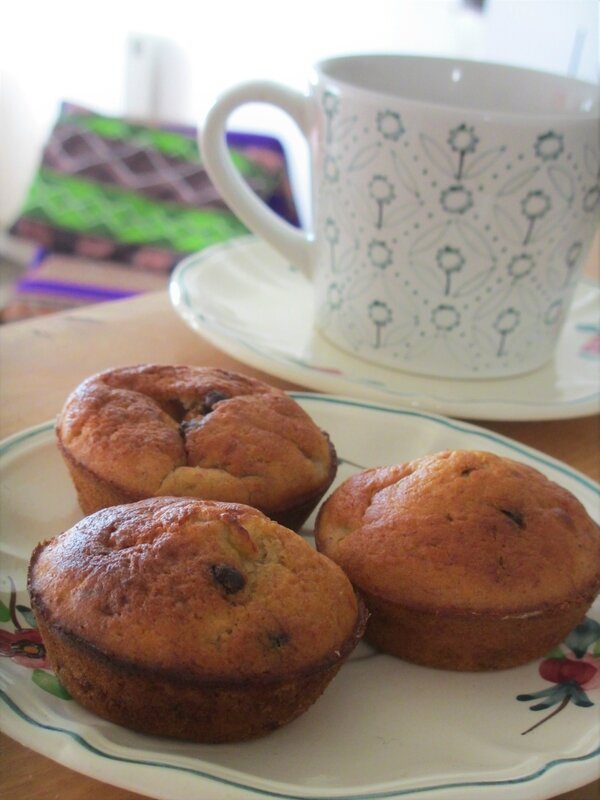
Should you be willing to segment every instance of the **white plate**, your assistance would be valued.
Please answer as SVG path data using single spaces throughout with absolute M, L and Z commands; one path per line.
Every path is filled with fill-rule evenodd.
M 470 419 L 535 420 L 577 417 L 595 413 L 600 408 L 599 285 L 584 280 L 579 286 L 553 362 L 531 374 L 503 380 L 457 381 L 424 377 L 372 365 L 340 350 L 312 329 L 313 311 L 312 287 L 300 271 L 288 263 L 262 240 L 250 235 L 210 248 L 181 262 L 175 270 L 170 283 L 170 295 L 174 308 L 191 327 L 224 352 L 264 372 L 316 390 Z
M 552 687 L 538 673 L 539 662 L 493 674 L 451 673 L 415 666 L 376 652 L 363 643 L 316 704 L 299 719 L 263 739 L 236 745 L 203 746 L 143 736 L 103 721 L 71 702 L 44 691 L 32 679 L 33 671 L 4 658 L 0 659 L 0 707 L 3 731 L 28 746 L 82 773 L 156 798 L 222 800 L 281 798 L 373 798 L 426 800 L 537 800 L 592 782 L 598 777 L 600 720 L 596 707 L 579 707 L 571 703 L 528 734 L 522 733 L 550 713 L 529 710 L 534 701 L 519 701 L 516 696 Z M 479 448 L 507 455 L 535 466 L 576 494 L 593 513 L 598 509 L 599 486 L 567 466 L 502 437 L 467 424 L 413 411 L 318 395 L 293 394 L 316 422 L 330 433 L 342 460 L 336 484 L 361 466 L 395 462 L 445 448 Z M 56 448 L 51 422 L 16 435 L 0 444 L 0 516 L 2 528 L 0 598 L 9 606 L 9 575 L 15 581 L 20 607 L 29 605 L 26 590 L 26 568 L 33 544 L 66 528 L 80 516 L 71 484 Z M 599 703 L 600 692 L 589 688 L 588 699 Z M 10 620 L 1 623 L 4 630 L 15 629 Z M 600 620 L 598 604 L 590 615 Z

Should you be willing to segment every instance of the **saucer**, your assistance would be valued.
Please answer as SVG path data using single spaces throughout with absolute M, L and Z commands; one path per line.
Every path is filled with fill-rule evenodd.
M 207 249 L 184 260 L 176 268 L 170 281 L 170 297 L 175 310 L 189 326 L 217 347 L 238 360 L 264 372 L 317 391 L 346 395 L 396 406 L 416 408 L 454 417 L 494 420 L 538 420 L 580 417 L 596 413 L 600 407 L 600 330 L 598 324 L 600 285 L 584 278 L 578 287 L 553 360 L 544 367 L 527 375 L 495 380 L 458 380 L 424 377 L 371 364 L 337 348 L 313 329 L 313 286 L 300 270 L 288 262 L 264 241 L 254 236 L 246 236 Z

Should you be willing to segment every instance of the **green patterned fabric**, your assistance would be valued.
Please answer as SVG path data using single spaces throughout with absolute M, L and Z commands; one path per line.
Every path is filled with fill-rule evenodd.
M 140 268 L 167 272 L 183 257 L 206 247 L 246 233 L 247 229 L 224 204 L 202 165 L 195 128 L 167 129 L 94 113 L 65 103 L 44 149 L 41 163 L 31 183 L 19 216 L 10 233 L 35 241 L 50 251 L 68 253 L 135 265 Z M 284 152 L 279 142 L 270 137 L 239 133 L 228 135 L 229 150 L 234 164 L 252 189 L 275 211 L 294 225 L 298 221 L 290 190 Z
M 167 156 L 174 158 L 201 163 L 201 158 L 196 137 L 157 128 L 152 128 L 133 124 L 120 119 L 88 114 L 71 113 L 67 112 L 61 116 L 61 122 L 65 124 L 72 124 L 106 139 L 135 142 L 141 147 L 145 145 Z M 230 154 L 233 162 L 237 169 L 249 178 L 262 174 L 252 160 L 241 153 L 232 150 Z M 271 176 L 271 187 L 276 186 L 276 177 Z
M 242 223 L 231 213 L 221 209 L 182 207 L 172 203 L 161 203 L 130 190 L 99 184 L 60 174 L 41 168 L 31 184 L 22 214 L 52 226 L 92 236 L 113 239 L 125 244 L 136 245 L 140 244 L 182 252 L 193 251 L 247 232 Z

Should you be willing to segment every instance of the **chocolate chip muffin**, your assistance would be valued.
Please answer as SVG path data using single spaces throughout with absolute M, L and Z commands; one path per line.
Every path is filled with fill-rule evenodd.
M 101 717 L 141 732 L 204 742 L 236 741 L 265 734 L 301 715 L 316 701 L 359 640 L 364 628 L 365 612 L 344 572 L 294 533 L 247 506 L 185 498 L 158 498 L 100 510 L 55 538 L 37 546 L 31 558 L 28 581 L 32 607 L 54 671 L 75 700 Z
M 455 670 L 489 670 L 510 667 L 540 657 L 560 641 L 581 621 L 600 589 L 600 530 L 579 501 L 568 491 L 525 464 L 486 452 L 445 451 L 407 463 L 363 471 L 347 479 L 320 508 L 316 529 L 317 548 L 342 566 L 364 599 L 371 613 L 365 638 L 384 651 L 419 664 Z
M 58 443 L 76 487 L 81 507 L 86 515 L 104 507 L 156 496 L 187 496 L 252 505 L 287 527 L 299 529 L 335 478 L 337 463 L 334 448 L 328 437 L 290 396 L 259 381 L 220 369 L 186 366 L 142 365 L 106 371 L 85 380 L 68 398 L 58 418 L 56 428 Z

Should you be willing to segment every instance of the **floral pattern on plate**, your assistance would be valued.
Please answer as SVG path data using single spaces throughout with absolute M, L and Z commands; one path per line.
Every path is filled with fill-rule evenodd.
M 16 602 L 16 594 L 15 585 L 12 577 L 8 576 L 8 582 L 11 588 L 8 606 L 0 599 L 0 622 L 12 621 L 12 630 L 0 629 L 0 658 L 9 658 L 18 665 L 32 671 L 31 676 L 34 683 L 42 689 L 62 699 L 71 699 L 69 694 L 64 688 L 52 670 L 46 655 L 46 650 L 41 636 L 38 630 L 35 618 L 30 607 Z M 21 622 L 21 619 L 25 619 L 25 628 Z
M 517 700 L 527 702 L 534 700 L 540 701 L 529 707 L 533 711 L 543 711 L 556 705 L 552 712 L 523 732 L 527 734 L 534 730 L 560 712 L 571 702 L 576 706 L 582 708 L 589 708 L 595 705 L 588 697 L 588 691 L 600 689 L 600 625 L 596 620 L 586 617 L 570 634 L 562 645 L 557 646 L 539 665 L 539 674 L 546 681 L 553 685 L 533 693 L 519 694 Z

